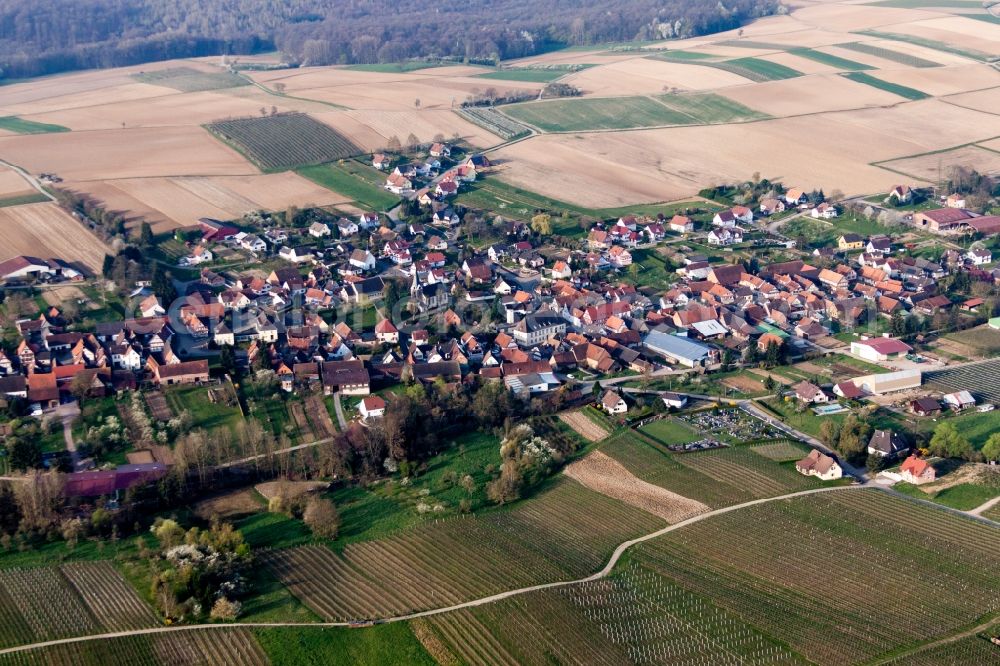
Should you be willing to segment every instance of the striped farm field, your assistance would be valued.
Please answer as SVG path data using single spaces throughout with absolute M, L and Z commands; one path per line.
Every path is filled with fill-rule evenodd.
M 987 664 L 994 663 L 997 659 L 998 647 L 990 642 L 989 637 L 998 635 L 1000 631 L 1000 626 L 996 626 L 983 633 L 965 637 L 955 641 L 918 651 L 888 662 L 888 666 L 939 666 L 943 664 Z
M 689 466 L 679 463 L 681 456 L 672 455 L 659 447 L 638 437 L 633 433 L 623 433 L 605 443 L 601 448 L 604 453 L 617 460 L 638 478 L 684 496 L 704 503 L 713 508 L 719 508 L 744 502 L 753 499 L 752 495 L 740 486 L 719 482 Z
M 634 558 L 674 583 L 705 598 L 816 663 L 842 664 L 865 661 L 949 634 L 1000 612 L 1000 529 L 872 489 L 846 489 L 754 506 L 704 520 L 638 546 Z M 878 621 L 892 616 L 893 622 Z
M 963 390 L 969 390 L 977 399 L 993 403 L 1000 402 L 1000 359 L 994 359 L 979 363 L 969 364 L 927 372 L 924 376 L 924 381 L 928 384 L 947 393 Z
M 761 82 L 788 79 L 802 76 L 802 72 L 774 62 L 752 57 L 747 57 L 715 62 L 699 62 L 699 64 L 731 72 L 755 82 Z
M 252 161 L 265 171 L 277 171 L 329 162 L 360 154 L 362 150 L 347 138 L 329 126 L 303 113 L 285 113 L 276 115 L 216 121 L 205 126 L 208 130 L 242 152 Z
M 820 51 L 808 48 L 796 48 L 789 51 L 791 54 L 813 60 L 836 68 L 843 71 L 856 71 L 874 69 L 873 66 L 858 62 Z
M 808 453 L 808 449 L 803 445 L 787 441 L 774 443 L 757 445 L 751 447 L 752 452 L 774 461 L 780 462 L 800 460 Z
M 166 634 L 122 637 L 51 646 L 0 656 L 0 666 L 187 666 L 265 666 L 271 662 L 249 631 L 244 629 L 214 629 L 185 631 Z
M 677 457 L 678 462 L 720 482 L 742 488 L 755 499 L 775 496 L 815 487 L 816 481 L 800 474 L 790 467 L 780 465 L 743 447 L 731 447 L 722 449 L 681 455 Z
M 43 567 L 27 569 L 10 569 L 0 572 L 0 648 L 107 631 L 122 631 L 156 626 L 160 623 L 152 610 L 135 592 L 110 562 L 67 563 L 61 567 Z
M 289 590 L 323 618 L 342 620 L 384 616 L 454 604 L 512 588 L 582 576 L 595 572 L 620 542 L 664 526 L 663 520 L 589 490 L 569 479 L 560 479 L 551 489 L 512 508 L 473 518 L 457 518 L 420 526 L 403 534 L 382 540 L 350 544 L 339 554 L 317 545 L 269 553 L 263 558 Z
M 488 606 L 436 616 L 429 621 L 449 650 L 465 663 L 491 665 L 561 663 L 589 664 L 666 663 L 682 666 L 702 664 L 799 664 L 802 660 L 735 616 L 658 575 L 656 571 L 630 560 L 606 579 L 528 594 Z
M 936 62 L 894 50 L 862 42 L 847 43 L 837 44 L 837 47 L 876 57 L 912 67 L 923 68 L 940 67 L 941 63 Z
M 679 94 L 661 95 L 656 98 L 659 102 L 678 112 L 689 116 L 695 124 L 712 124 L 742 122 L 767 118 L 767 114 L 756 111 L 734 100 L 712 93 L 677 95 Z

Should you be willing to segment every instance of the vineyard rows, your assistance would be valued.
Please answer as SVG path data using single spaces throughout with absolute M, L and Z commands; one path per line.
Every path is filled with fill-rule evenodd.
M 731 615 L 649 571 L 631 563 L 624 570 L 618 569 L 612 578 L 550 590 L 535 592 L 486 606 L 449 613 L 429 618 L 440 639 L 464 662 L 494 666 L 521 664 L 574 663 L 578 664 L 667 663 L 680 666 L 801 663 L 801 659 Z
M 962 665 L 988 664 L 997 662 L 1000 651 L 1000 647 L 991 643 L 985 635 L 974 635 L 949 643 L 922 651 L 888 662 L 888 666 L 939 666 L 943 664 Z M 994 627 L 989 634 L 994 636 L 1000 631 L 1000 627 Z
M 482 127 L 504 139 L 509 140 L 529 134 L 531 131 L 529 127 L 517 121 L 512 119 L 498 111 L 493 107 L 469 107 L 458 110 L 459 115 L 473 123 Z
M 109 562 L 67 564 L 60 567 L 45 567 L 30 569 L 12 569 L 0 571 L 0 647 L 7 647 L 104 631 L 117 631 L 157 626 L 157 617 Z
M 543 495 L 510 510 L 494 512 L 480 518 L 456 518 L 422 526 L 395 537 L 347 546 L 341 557 L 322 547 L 306 547 L 270 553 L 265 560 L 290 590 L 323 617 L 338 620 L 377 617 L 449 605 L 514 588 L 587 575 L 597 570 L 620 542 L 664 526 L 662 520 L 591 491 L 566 478 Z
M 755 453 L 771 460 L 781 462 L 799 460 L 804 457 L 807 451 L 803 446 L 789 441 L 784 441 L 775 443 L 752 446 L 751 450 Z
M 729 448 L 683 455 L 677 457 L 678 462 L 694 469 L 722 483 L 744 489 L 755 499 L 775 496 L 815 487 L 815 481 L 798 473 L 790 468 L 781 466 L 743 447 L 737 448 Z
M 276 171 L 330 162 L 360 154 L 362 150 L 347 138 L 329 126 L 303 113 L 287 113 L 276 115 L 233 119 L 214 122 L 206 126 L 211 131 L 240 149 L 263 170 Z
M 945 634 L 1000 609 L 1000 530 L 875 491 L 844 491 L 761 505 L 704 521 L 641 546 L 636 555 L 644 564 L 778 638 L 808 658 L 821 663 L 843 663 L 869 659 L 903 645 Z
M 251 633 L 243 629 L 218 629 L 214 630 L 196 630 L 149 636 L 133 636 L 58 645 L 0 656 L 0 666 L 262 666 L 269 664 L 269 660 Z

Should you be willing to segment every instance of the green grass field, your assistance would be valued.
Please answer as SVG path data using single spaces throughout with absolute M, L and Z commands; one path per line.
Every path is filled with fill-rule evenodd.
M 347 70 L 368 72 L 385 73 L 403 73 L 438 67 L 445 65 L 445 63 L 430 62 L 422 61 L 410 61 L 401 63 L 385 63 L 359 64 L 349 65 L 343 68 Z
M 409 664 L 435 666 L 436 662 L 426 651 L 414 635 L 408 623 L 400 622 L 361 629 L 296 627 L 292 628 L 263 628 L 254 630 L 255 635 L 274 666 L 323 666 L 339 664 L 346 666 L 354 664 L 381 665 Z
M 909 100 L 918 100 L 928 98 L 928 94 L 910 87 L 900 85 L 883 80 L 863 72 L 850 72 L 841 74 L 847 79 L 892 93 Z
M 172 88 L 182 92 L 196 92 L 230 88 L 250 85 L 250 81 L 245 78 L 234 73 L 222 71 L 216 72 L 205 72 L 189 67 L 176 67 L 150 72 L 142 72 L 132 75 L 135 80 L 144 83 Z
M 670 94 L 654 97 L 641 96 L 585 99 L 570 99 L 519 104 L 504 107 L 504 113 L 518 121 L 534 126 L 545 132 L 564 132 L 609 129 L 626 129 L 663 126 L 739 122 L 768 117 L 734 101 L 716 94 L 702 94 L 684 95 Z
M 808 48 L 796 48 L 789 51 L 791 54 L 816 61 L 844 71 L 854 71 L 874 69 L 873 66 L 851 60 L 827 53 Z
M 973 509 L 1000 495 L 1000 484 L 991 485 L 976 483 L 964 483 L 955 485 L 936 492 L 928 493 L 916 486 L 903 482 L 893 485 L 893 490 L 897 491 L 909 496 L 934 502 L 957 510 L 966 511 Z
M 744 105 L 723 96 L 711 93 L 706 94 L 662 95 L 655 98 L 661 103 L 676 111 L 692 118 L 693 122 L 701 124 L 716 124 L 740 122 L 763 119 L 770 116 L 749 108 Z
M 545 132 L 561 132 L 606 129 L 622 129 L 671 125 L 690 124 L 690 117 L 669 108 L 648 97 L 635 96 L 601 99 L 569 99 L 511 105 L 504 108 L 504 113 L 518 121 L 534 126 Z
M 381 187 L 385 175 L 355 161 L 345 160 L 338 162 L 298 169 L 297 172 L 320 185 L 352 199 L 359 206 L 374 211 L 382 211 L 390 209 L 400 202 L 399 197 L 388 192 Z
M 700 438 L 700 434 L 686 425 L 671 418 L 664 418 L 652 422 L 642 427 L 641 431 L 664 445 L 670 445 L 683 444 L 695 441 Z
M 681 50 L 667 50 L 650 57 L 654 59 L 659 59 L 671 61 L 696 61 L 715 58 L 714 56 L 705 53 Z
M 1000 353 L 1000 331 L 984 326 L 977 327 L 947 334 L 945 338 L 966 346 L 970 348 L 976 352 L 985 356 L 992 356 Z
M 45 195 L 39 192 L 33 192 L 35 193 L 28 194 L 5 198 L 0 198 L 0 208 L 46 202 L 50 199 Z
M 198 427 L 210 431 L 220 428 L 227 428 L 234 433 L 237 426 L 243 419 L 242 414 L 238 406 L 231 407 L 221 402 L 214 403 L 209 400 L 206 388 L 198 386 L 175 386 L 166 388 L 164 392 L 169 406 L 176 415 L 185 410 L 190 413 Z
M 941 67 L 941 63 L 921 58 L 897 51 L 861 42 L 852 42 L 848 43 L 837 44 L 838 47 L 870 55 L 901 64 L 913 67 L 923 68 Z
M 788 79 L 802 76 L 801 72 L 780 64 L 757 58 L 747 57 L 710 63 L 706 62 L 702 64 L 734 73 L 755 82 L 761 82 Z
M 568 69 L 517 68 L 508 68 L 476 75 L 474 78 L 527 82 L 548 83 L 571 73 Z
M 54 124 L 42 123 L 24 119 L 16 116 L 5 116 L 0 118 L 0 129 L 10 131 L 19 134 L 39 134 L 46 133 L 67 132 L 71 130 L 66 127 Z

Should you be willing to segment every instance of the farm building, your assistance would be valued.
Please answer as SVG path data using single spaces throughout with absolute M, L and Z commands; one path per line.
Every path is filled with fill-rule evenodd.
M 919 228 L 925 228 L 933 232 L 938 233 L 954 231 L 974 217 L 972 214 L 963 209 L 953 208 L 938 209 L 916 212 L 913 216 L 913 225 Z
M 324 393 L 328 395 L 338 392 L 348 395 L 366 395 L 370 393 L 370 376 L 362 361 L 354 360 L 350 361 L 330 361 L 322 363 L 322 378 Z
M 715 355 L 714 349 L 704 344 L 682 337 L 655 330 L 648 333 L 643 342 L 644 346 L 652 352 L 665 358 L 669 361 L 688 367 L 702 366 Z
M 912 413 L 921 416 L 935 416 L 941 412 L 941 406 L 938 400 L 928 396 L 912 400 L 909 406 Z
M 915 455 L 910 455 L 901 465 L 900 473 L 903 481 L 914 484 L 920 484 L 934 481 L 936 477 L 936 471 L 926 460 L 919 458 Z
M 835 384 L 833 391 L 837 396 L 850 400 L 857 400 L 864 396 L 863 390 L 857 385 L 850 381 Z
M 166 365 L 161 365 L 151 356 L 147 361 L 146 367 L 151 373 L 153 382 L 158 385 L 171 385 L 207 382 L 209 378 L 209 365 L 207 360 L 198 360 Z
M 18 256 L 5 261 L 0 262 L 0 279 L 14 279 L 26 277 L 32 277 L 44 274 L 51 274 L 55 272 L 46 260 L 38 258 L 26 256 Z
M 849 380 L 862 390 L 875 395 L 916 388 L 920 386 L 922 378 L 920 370 L 916 369 L 911 369 L 887 373 L 868 375 L 854 378 Z
M 816 450 L 812 450 L 807 456 L 795 464 L 797 471 L 806 476 L 814 476 L 822 480 L 833 480 L 841 478 L 844 475 L 842 469 L 835 459 Z
M 904 438 L 898 433 L 891 430 L 880 429 L 875 430 L 869 441 L 867 449 L 868 453 L 874 455 L 886 458 L 894 458 L 910 450 L 910 447 Z
M 875 363 L 883 362 L 909 353 L 912 349 L 909 345 L 897 339 L 885 337 L 852 342 L 850 352 L 853 355 L 863 360 Z
M 943 396 L 944 405 L 955 411 L 961 411 L 975 406 L 976 400 L 968 390 L 960 390 Z

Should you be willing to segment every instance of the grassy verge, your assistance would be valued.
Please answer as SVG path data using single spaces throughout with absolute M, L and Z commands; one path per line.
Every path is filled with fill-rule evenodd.
M 0 198 L 0 208 L 46 202 L 49 201 L 47 196 L 39 192 L 33 192 L 33 193 L 4 198 Z
M 296 170 L 299 174 L 324 187 L 350 198 L 361 207 L 377 211 L 387 210 L 399 203 L 400 198 L 384 190 L 381 185 L 380 174 L 372 169 L 365 167 L 358 162 L 345 160 L 335 163 L 306 167 Z

